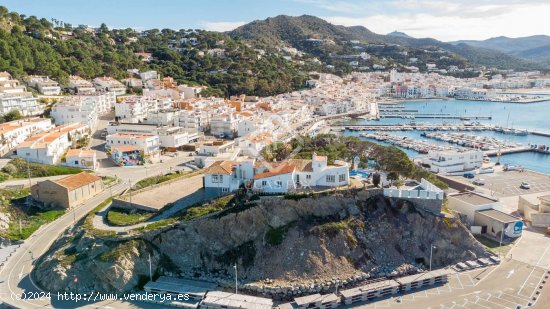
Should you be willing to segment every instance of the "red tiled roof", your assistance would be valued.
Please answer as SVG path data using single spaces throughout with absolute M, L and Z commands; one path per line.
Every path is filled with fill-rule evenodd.
M 207 168 L 205 169 L 204 174 L 216 174 L 221 175 L 219 174 L 224 174 L 228 175 L 232 173 L 232 168 L 235 163 L 236 162 L 230 161 L 216 161 L 211 165 Z
M 254 176 L 254 179 L 259 179 L 271 177 L 284 174 L 292 173 L 295 169 L 295 165 L 288 163 L 284 163 L 274 168 L 270 171 L 263 173 L 258 174 Z
M 70 191 L 84 186 L 102 179 L 95 175 L 85 172 L 80 173 L 66 177 L 59 180 L 53 182 L 57 184 L 66 188 Z

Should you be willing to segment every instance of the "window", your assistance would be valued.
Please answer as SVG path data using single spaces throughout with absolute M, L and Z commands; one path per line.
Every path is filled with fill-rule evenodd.
M 306 174 L 306 179 L 309 180 L 311 179 L 311 175 L 309 173 L 307 176 Z
M 219 175 L 219 182 L 222 183 L 223 181 L 223 175 Z
M 276 184 L 277 187 L 282 187 L 282 181 L 277 181 Z
M 340 176 L 339 174 L 339 182 L 344 182 L 346 180 L 346 176 L 345 174 L 341 174 Z
M 78 165 L 79 161 L 77 160 L 75 160 L 74 163 L 76 165 Z
M 330 183 L 331 182 L 335 182 L 335 175 L 326 175 L 326 182 Z
M 218 183 L 218 175 L 213 175 L 211 176 L 212 180 L 211 182 L 214 183 Z
M 262 186 L 267 186 L 267 181 L 263 180 L 265 181 L 262 181 Z

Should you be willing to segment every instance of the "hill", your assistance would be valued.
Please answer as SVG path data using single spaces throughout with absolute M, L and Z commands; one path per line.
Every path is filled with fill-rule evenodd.
M 371 61 L 361 61 L 368 66 L 373 63 L 384 63 L 388 65 L 407 65 L 410 57 L 420 57 L 423 62 L 427 61 L 438 64 L 438 67 L 445 67 L 451 65 L 456 65 L 460 67 L 475 66 L 485 66 L 519 70 L 532 69 L 545 69 L 545 67 L 501 52 L 482 48 L 478 48 L 465 44 L 451 44 L 428 38 L 418 39 L 403 35 L 392 34 L 388 35 L 377 34 L 361 26 L 347 27 L 330 24 L 326 21 L 316 17 L 307 15 L 296 17 L 281 15 L 264 20 L 258 20 L 242 26 L 230 32 L 229 35 L 234 38 L 246 40 L 262 46 L 279 46 L 288 45 L 319 58 L 328 63 L 332 62 L 328 58 L 341 55 L 357 54 L 362 51 L 372 53 L 374 57 Z M 399 57 L 404 54 L 409 57 Z
M 527 37 L 511 38 L 502 36 L 480 41 L 472 40 L 468 40 L 449 42 L 454 45 L 462 44 L 466 44 L 473 47 L 499 51 L 510 55 L 545 64 L 546 65 L 550 65 L 550 36 L 542 35 L 536 35 Z
M 387 34 L 387 36 L 395 36 L 399 37 L 412 38 L 412 37 L 403 32 L 394 31 L 392 32 Z
M 231 201 L 225 210 L 130 238 L 93 236 L 81 226 L 72 229 L 54 243 L 50 251 L 37 262 L 33 275 L 35 282 L 49 292 L 69 290 L 82 293 L 91 290 L 99 292 L 128 292 L 148 280 L 148 253 L 152 261 L 154 276 L 171 275 L 217 282 L 226 287 L 234 285 L 233 265 L 237 264 L 239 270 L 240 290 L 272 296 L 278 299 L 291 297 L 290 287 L 301 294 L 310 294 L 313 282 L 315 291 L 334 289 L 334 285 L 321 285 L 337 277 L 348 287 L 361 283 L 367 278 L 414 273 L 427 267 L 430 254 L 430 243 L 438 246 L 433 256 L 433 265 L 438 268 L 469 259 L 474 255 L 478 257 L 487 256 L 487 252 L 457 219 L 443 218 L 424 213 L 408 202 L 391 200 L 364 190 L 356 191 L 343 191 L 337 194 L 297 199 L 270 197 L 255 198 L 241 205 L 239 201 Z M 77 285 L 72 278 L 79 278 Z
M 8 71 L 18 78 L 33 74 L 47 75 L 65 84 L 69 75 L 77 75 L 89 79 L 101 76 L 110 76 L 120 79 L 128 76 L 127 70 L 136 68 L 141 70 L 154 69 L 164 76 L 170 76 L 180 83 L 197 84 L 211 86 L 205 93 L 223 96 L 238 95 L 243 93 L 251 95 L 271 95 L 289 91 L 302 87 L 307 76 L 301 72 L 309 71 L 275 54 L 258 51 L 222 33 L 199 30 L 187 30 L 153 29 L 139 33 L 131 29 L 109 29 L 104 25 L 96 29 L 84 27 L 76 27 L 53 20 L 39 19 L 33 16 L 25 17 L 0 6 L 0 71 Z M 136 56 L 136 52 L 149 52 L 153 54 L 153 60 L 146 63 Z

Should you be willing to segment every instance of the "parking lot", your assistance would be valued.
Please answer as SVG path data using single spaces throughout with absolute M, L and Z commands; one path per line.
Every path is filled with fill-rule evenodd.
M 494 173 L 488 174 L 476 175 L 476 179 L 480 178 L 485 181 L 485 185 L 481 186 L 476 186 L 476 190 L 488 195 L 495 197 L 507 197 L 540 192 L 550 191 L 550 176 L 528 171 L 515 171 L 503 172 L 499 171 Z M 471 179 L 468 179 L 461 176 L 451 176 L 452 179 L 471 185 Z M 528 183 L 531 189 L 524 189 L 520 188 L 522 182 Z
M 545 298 L 539 299 L 544 293 L 548 293 L 548 286 L 550 263 L 550 239 L 543 234 L 525 231 L 524 237 L 515 247 L 499 266 L 495 266 L 457 273 L 450 276 L 447 284 L 428 288 L 401 295 L 395 295 L 376 301 L 358 306 L 360 308 L 428 308 L 432 309 L 441 308 L 508 308 L 513 309 L 534 306 L 538 308 L 548 308 L 548 302 Z

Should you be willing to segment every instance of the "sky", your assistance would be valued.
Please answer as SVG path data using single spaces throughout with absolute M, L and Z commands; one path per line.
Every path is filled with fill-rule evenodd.
M 159 2 L 146 0 L 0 0 L 0 4 L 13 11 L 30 16 L 52 18 L 76 25 L 83 24 L 98 27 L 102 22 L 112 28 L 133 28 L 140 30 L 155 28 L 190 29 L 198 28 L 216 31 L 228 31 L 248 22 L 282 14 L 296 16 L 305 14 L 317 16 L 335 24 L 349 26 L 361 25 L 377 33 L 384 34 L 397 30 L 418 38 L 430 37 L 444 41 L 467 39 L 477 40 L 500 36 L 517 37 L 541 34 L 550 35 L 550 0 L 268 0 L 164 0 Z

